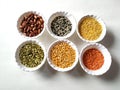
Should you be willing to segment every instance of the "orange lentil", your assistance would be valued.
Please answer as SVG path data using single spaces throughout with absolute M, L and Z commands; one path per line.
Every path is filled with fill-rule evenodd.
M 96 70 L 101 68 L 104 62 L 104 56 L 103 55 L 98 49 L 92 48 L 93 49 L 89 49 L 86 51 L 85 52 L 83 55 L 83 62 L 86 67 L 91 70 Z

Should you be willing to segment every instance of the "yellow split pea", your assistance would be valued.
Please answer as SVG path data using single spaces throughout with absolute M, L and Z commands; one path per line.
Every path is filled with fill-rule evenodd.
M 81 22 L 79 24 L 79 32 L 84 39 L 89 40 L 95 40 L 99 38 L 102 32 L 102 26 L 101 25 L 95 18 L 87 16 L 88 17 L 83 18 Z
M 58 67 L 63 68 L 67 68 L 71 66 L 72 66 L 72 65 L 75 61 L 76 54 L 75 51 L 68 43 L 64 42 L 61 42 L 59 43 L 54 46 L 53 47 L 51 50 L 50 54 L 51 60 L 52 63 Z

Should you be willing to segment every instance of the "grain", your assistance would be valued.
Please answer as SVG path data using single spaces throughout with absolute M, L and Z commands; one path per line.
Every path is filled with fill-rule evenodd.
M 51 29 L 54 34 L 58 36 L 66 36 L 69 32 L 70 34 L 71 28 L 72 30 L 72 25 L 70 21 L 69 21 L 67 17 L 63 16 L 58 16 L 56 17 L 55 17 L 53 21 L 51 23 Z
M 20 27 L 20 32 L 22 32 L 25 36 L 32 37 L 36 36 L 40 33 L 41 33 L 44 27 L 44 21 L 42 17 L 35 13 L 31 12 L 29 15 L 25 16 L 24 17 L 21 23 L 20 24 L 19 29 Z
M 86 67 L 91 70 L 96 70 L 101 68 L 104 62 L 104 57 L 100 51 L 98 49 L 92 48 L 93 49 L 88 49 L 83 55 L 83 62 Z
M 21 63 L 22 64 L 26 66 L 26 67 L 30 67 L 30 68 L 38 66 L 40 64 L 41 64 L 42 61 L 44 57 L 44 53 L 42 49 L 39 45 L 31 43 L 28 43 L 23 46 L 22 47 L 20 50 L 19 56 Z
M 67 68 L 71 66 L 72 66 L 75 61 L 76 54 L 75 51 L 68 43 L 64 42 L 61 42 L 59 43 L 54 46 L 53 47 L 51 50 L 50 54 L 51 62 L 56 66 L 62 68 Z
M 102 27 L 100 23 L 94 18 L 90 17 L 87 17 L 83 18 L 79 25 L 79 30 L 80 34 L 84 39 L 89 40 L 95 40 L 99 38 L 102 32 Z

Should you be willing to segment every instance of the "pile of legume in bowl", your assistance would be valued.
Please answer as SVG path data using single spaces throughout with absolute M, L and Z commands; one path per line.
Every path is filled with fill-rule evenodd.
M 106 47 L 105 48 L 102 44 L 94 43 L 89 43 L 83 47 L 80 53 L 79 59 L 80 63 L 81 66 L 84 71 L 89 74 L 94 75 L 102 75 L 108 71 L 111 65 L 112 59 L 111 61 L 111 56 L 109 52 Z
M 93 75 L 102 75 L 109 70 L 112 61 L 111 60 L 111 56 L 109 52 L 102 44 L 96 43 L 97 42 L 102 41 L 100 40 L 104 40 L 103 39 L 106 34 L 106 27 L 103 21 L 100 17 L 93 15 L 86 15 L 84 16 L 79 20 L 78 25 L 77 33 L 81 40 L 84 40 L 82 41 L 87 42 L 85 46 L 81 49 L 79 57 L 79 61 L 82 68 L 86 73 Z
M 84 41 L 87 42 L 92 43 L 95 42 L 93 43 L 101 41 L 104 37 L 106 34 L 106 27 L 103 21 L 100 17 L 93 15 L 85 15 L 87 16 L 83 16 L 78 23 L 78 27 L 77 32 L 78 36 Z
M 26 12 L 21 15 L 18 20 L 17 25 L 18 30 L 21 35 L 28 38 L 36 38 L 42 35 L 45 30 L 45 20 L 42 14 L 39 14 L 35 12 L 31 11 L 27 12 Z
M 29 40 L 24 42 L 17 48 L 15 56 L 16 60 L 17 63 L 20 68 L 25 71 L 34 71 L 38 69 L 43 66 L 44 62 L 45 64 L 46 56 L 45 47 L 39 42 L 36 40 Z
M 104 37 L 106 33 L 106 29 L 105 25 L 102 20 L 98 17 L 93 15 L 87 15 L 81 18 L 79 22 L 78 21 L 78 26 L 77 33 L 81 40 L 86 41 L 84 42 L 90 43 L 86 46 L 81 49 L 80 54 L 78 57 L 78 50 L 75 44 L 65 38 L 72 36 L 76 29 L 76 23 L 75 19 L 72 14 L 71 14 L 67 12 L 56 12 L 51 15 L 48 21 L 47 26 L 48 33 L 53 37 L 59 40 L 54 41 L 49 47 L 47 53 L 47 60 L 50 66 L 54 69 L 58 71 L 65 72 L 73 69 L 76 65 L 78 61 L 79 56 L 79 61 L 81 66 L 86 73 L 93 75 L 101 75 L 105 73 L 110 68 L 111 62 L 111 58 L 110 54 L 106 48 L 102 45 L 95 42 L 97 42 L 101 41 Z M 41 14 L 37 14 L 36 12 L 27 12 L 23 14 L 22 14 L 18 20 L 17 25 L 18 31 L 24 36 L 29 38 L 31 40 L 28 40 L 19 45 L 19 46 L 16 51 L 15 55 L 16 61 L 18 65 L 22 70 L 27 71 L 34 71 L 38 69 L 43 66 L 44 62 L 45 64 L 46 56 L 45 47 L 39 42 L 37 37 L 42 35 L 45 30 L 45 20 Z
M 47 29 L 49 33 L 52 37 L 53 37 L 57 39 L 64 39 L 69 37 L 75 32 L 76 28 L 76 23 L 75 19 L 72 14 L 71 14 L 67 12 L 55 12 L 57 13 L 53 13 L 50 17 L 48 21 L 48 25 L 47 23 L 48 29 Z
M 75 44 L 74 45 L 71 41 L 64 39 L 66 40 L 58 40 L 52 43 L 49 48 L 48 50 L 47 57 L 48 62 L 51 67 L 56 70 L 59 71 L 63 72 L 68 71 L 74 68 L 76 65 L 78 61 L 78 52 L 76 47 Z

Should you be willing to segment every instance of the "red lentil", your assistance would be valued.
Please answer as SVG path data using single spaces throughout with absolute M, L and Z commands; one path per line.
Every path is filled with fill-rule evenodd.
M 88 50 L 83 54 L 83 62 L 86 67 L 91 70 L 96 70 L 101 68 L 104 62 L 104 58 L 103 54 L 97 49 L 93 48 Z

